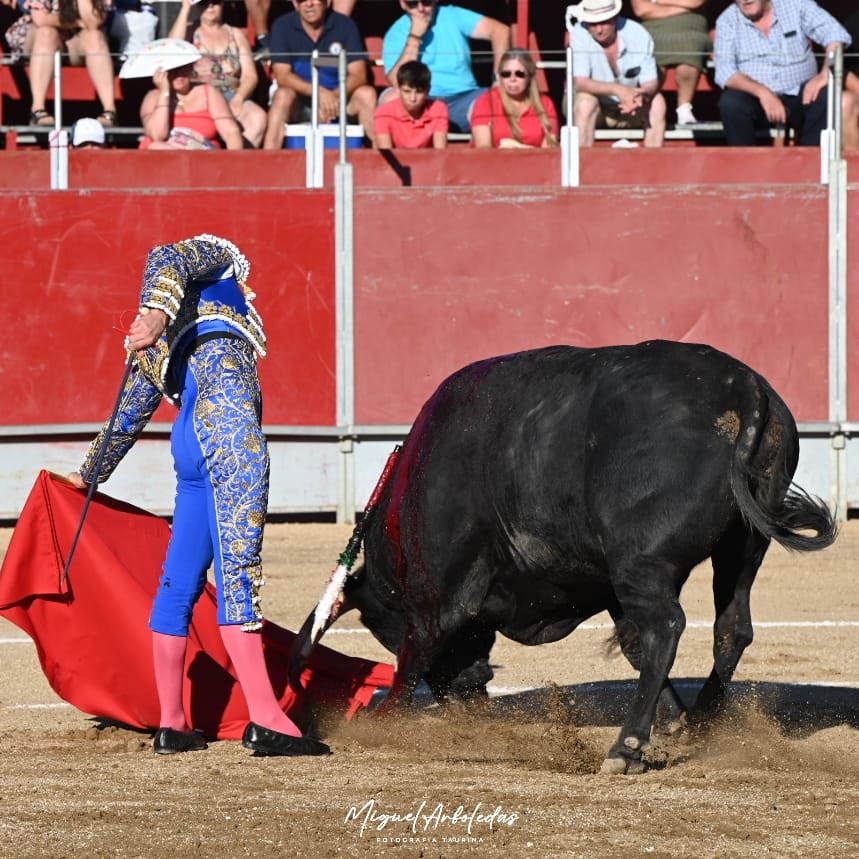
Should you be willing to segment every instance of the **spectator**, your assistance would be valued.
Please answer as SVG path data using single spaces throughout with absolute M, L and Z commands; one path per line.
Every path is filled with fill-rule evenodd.
M 504 52 L 499 63 L 499 86 L 479 95 L 475 103 L 471 120 L 473 141 L 476 148 L 554 147 L 558 145 L 559 125 L 556 109 L 549 96 L 539 92 L 537 81 L 537 66 L 530 52 L 514 49 Z
M 703 10 L 708 0 L 631 0 L 632 11 L 652 37 L 657 61 L 663 82 L 666 70 L 674 68 L 677 94 L 676 125 L 688 125 L 696 123 L 692 102 L 702 73 L 713 48 L 709 33 L 709 24 Z
M 441 101 L 429 98 L 431 83 L 431 70 L 421 61 L 410 61 L 401 65 L 397 71 L 398 97 L 378 106 L 375 113 L 375 140 L 377 149 L 406 148 L 430 148 L 443 149 L 447 147 L 448 118 L 447 106 Z
M 724 88 L 719 100 L 719 109 L 728 145 L 755 146 L 757 130 L 767 130 L 773 125 L 795 129 L 798 145 L 817 146 L 826 123 L 827 101 L 827 68 L 818 69 L 811 42 L 832 50 L 839 44 L 848 45 L 850 41 L 847 31 L 828 13 L 811 0 L 737 0 L 717 18 L 714 50 L 716 83 Z
M 851 56 L 845 57 L 844 68 L 845 77 L 844 81 L 845 91 L 843 105 L 843 146 L 845 151 L 859 151 L 859 11 L 854 11 L 844 20 L 844 25 L 851 39 Z
M 359 120 L 367 138 L 373 142 L 373 117 L 377 100 L 376 90 L 367 83 L 367 60 L 363 40 L 354 20 L 330 9 L 331 0 L 292 0 L 295 10 L 280 17 L 274 22 L 270 43 L 273 75 L 277 86 L 272 96 L 264 145 L 265 149 L 280 149 L 283 145 L 286 123 L 292 121 L 309 121 L 312 101 L 312 82 L 311 55 L 314 50 L 330 54 L 334 45 L 347 51 L 347 117 Z M 319 67 L 318 122 L 325 123 L 336 121 L 340 110 L 338 71 L 336 67 Z
M 254 59 L 266 61 L 270 58 L 270 49 L 269 20 L 271 9 L 271 0 L 244 0 L 250 22 L 255 34 L 254 53 Z M 342 15 L 351 15 L 355 5 L 356 0 L 333 0 L 332 9 Z
M 223 18 L 224 0 L 182 0 L 179 12 L 167 37 L 189 40 L 201 52 L 201 58 L 194 63 L 193 82 L 206 83 L 218 89 L 227 102 L 233 115 L 239 123 L 245 137 L 253 147 L 258 148 L 262 145 L 267 119 L 265 110 L 252 100 L 260 79 L 248 40 L 243 32 L 226 24 Z M 199 24 L 195 27 L 189 23 L 189 15 L 192 4 L 200 8 Z
M 395 97 L 397 71 L 403 63 L 419 59 L 431 69 L 432 77 L 431 97 L 445 101 L 448 107 L 451 131 L 464 132 L 470 131 L 470 116 L 475 100 L 485 89 L 478 86 L 472 69 L 470 39 L 483 40 L 491 43 L 494 58 L 493 67 L 497 69 L 501 56 L 510 46 L 510 31 L 508 26 L 500 21 L 457 6 L 439 6 L 436 0 L 398 0 L 405 14 L 396 20 L 385 34 L 383 41 L 383 66 L 393 89 L 384 92 L 380 100 L 384 102 Z
M 581 0 L 580 4 L 570 7 L 579 23 L 570 29 L 570 39 L 573 55 L 573 73 L 575 88 L 575 124 L 579 131 L 581 147 L 593 146 L 597 125 L 622 129 L 643 128 L 645 147 L 661 147 L 664 141 L 666 108 L 664 98 L 659 92 L 659 83 L 652 39 L 643 26 L 620 15 L 622 0 Z
M 92 118 L 83 118 L 76 121 L 72 126 L 70 130 L 70 140 L 72 148 L 76 149 L 95 148 L 101 149 L 105 147 L 106 140 L 104 126 L 96 120 Z
M 152 78 L 156 88 L 144 96 L 140 112 L 145 136 L 140 145 L 140 149 L 212 149 L 221 148 L 219 137 L 224 141 L 227 149 L 239 150 L 245 146 L 239 125 L 220 91 L 209 84 L 192 84 L 194 65 L 189 64 L 171 70 L 158 69 Z
M 54 124 L 54 118 L 46 109 L 47 93 L 53 78 L 55 51 L 66 51 L 73 66 L 85 64 L 102 107 L 98 120 L 101 124 L 109 127 L 116 124 L 113 65 L 104 31 L 106 12 L 102 0 L 82 0 L 69 4 L 60 0 L 19 0 L 20 8 L 26 13 L 7 30 L 7 40 L 16 59 L 24 55 L 29 55 L 32 101 L 30 119 L 30 125 L 49 126 Z
M 108 22 L 107 32 L 113 49 L 122 57 L 139 53 L 145 45 L 157 37 L 158 17 L 152 4 L 148 2 L 139 2 L 139 0 L 114 0 L 113 9 Z

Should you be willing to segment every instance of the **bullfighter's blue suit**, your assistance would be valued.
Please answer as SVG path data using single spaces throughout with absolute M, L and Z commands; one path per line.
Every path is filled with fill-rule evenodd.
M 261 318 L 252 304 L 253 294 L 246 285 L 250 265 L 233 244 L 213 236 L 202 236 L 152 249 L 145 267 L 140 307 L 162 310 L 170 320 L 159 341 L 135 357 L 134 367 L 123 392 L 115 422 L 97 475 L 93 473 L 107 424 L 94 441 L 79 472 L 86 482 L 106 480 L 139 436 L 164 396 L 180 409 L 171 434 L 177 489 L 172 535 L 150 620 L 151 630 L 168 635 L 187 635 L 193 607 L 205 585 L 207 569 L 214 561 L 219 623 L 253 630 L 263 625 L 258 593 L 262 582 L 260 551 L 268 499 L 269 454 L 261 426 L 261 398 L 256 367 L 257 357 L 265 355 L 265 338 Z

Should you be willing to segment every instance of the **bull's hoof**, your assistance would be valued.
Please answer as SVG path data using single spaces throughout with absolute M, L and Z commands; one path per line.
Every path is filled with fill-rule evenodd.
M 631 734 L 617 743 L 610 751 L 601 768 L 600 773 L 613 775 L 620 774 L 636 775 L 642 773 L 647 769 L 641 755 L 650 747 L 650 742 L 644 742 L 635 736 Z
M 658 723 L 654 727 L 654 734 L 674 742 L 683 740 L 689 737 L 689 728 L 686 715 L 684 713 L 679 719 Z
M 600 769 L 600 774 L 611 775 L 621 775 L 626 774 L 628 761 L 622 758 L 606 758 L 603 762 Z
M 609 757 L 604 760 L 600 769 L 600 773 L 607 775 L 638 775 L 646 772 L 646 766 L 643 760 L 628 759 L 623 757 Z

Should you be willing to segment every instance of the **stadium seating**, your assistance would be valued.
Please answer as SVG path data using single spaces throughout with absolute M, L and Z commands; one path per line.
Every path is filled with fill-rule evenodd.
M 498 17 L 512 21 L 513 44 L 531 50 L 539 64 L 539 87 L 560 105 L 563 97 L 564 77 L 564 43 L 566 35 L 562 20 L 563 6 L 526 0 L 506 0 L 498 5 Z M 29 128 L 30 93 L 27 66 L 11 64 L 0 36 L 0 143 L 16 145 L 22 138 L 22 131 L 27 131 L 35 145 L 44 145 L 47 130 Z M 371 62 L 372 82 L 380 90 L 388 85 L 381 62 L 382 35 L 400 11 L 392 0 L 359 0 L 353 13 L 364 36 Z M 721 143 L 716 102 L 718 94 L 710 75 L 701 77 L 695 101 L 696 116 L 702 121 L 700 128 L 669 128 L 666 139 L 669 143 Z M 65 127 L 81 116 L 93 116 L 101 109 L 86 68 L 62 66 L 62 122 Z M 117 145 L 134 144 L 134 134 L 140 135 L 138 109 L 145 88 L 121 86 L 117 80 L 116 88 L 119 128 L 111 132 Z M 225 17 L 230 24 L 246 29 L 251 40 L 253 35 L 242 0 L 227 0 Z M 853 7 L 855 0 L 820 0 L 822 6 L 842 19 Z M 676 84 L 673 71 L 669 71 L 663 87 L 671 118 L 676 102 Z M 712 24 L 730 0 L 719 0 L 709 6 L 708 15 Z M 294 8 L 286 0 L 274 0 L 272 17 Z M 457 1 L 492 15 L 489 3 L 472 0 Z M 12 11 L 0 5 L 0 32 L 5 31 Z M 485 56 L 476 64 L 480 79 L 487 78 L 489 73 Z M 618 135 L 604 131 L 598 133 L 598 141 L 611 145 Z M 52 109 L 53 89 L 49 95 L 48 110 Z M 166 31 L 170 21 L 164 20 L 160 31 Z M 623 12 L 630 14 L 626 4 Z M 263 80 L 260 91 L 264 95 Z

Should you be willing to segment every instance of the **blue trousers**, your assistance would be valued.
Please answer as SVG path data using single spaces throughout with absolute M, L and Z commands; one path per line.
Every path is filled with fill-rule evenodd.
M 487 89 L 478 88 L 451 96 L 437 97 L 447 105 L 449 113 L 449 128 L 451 132 L 460 133 L 468 133 L 471 127 L 470 122 L 474 102 Z
M 719 109 L 728 145 L 735 146 L 756 146 L 756 133 L 771 128 L 766 116 L 758 99 L 750 94 L 734 89 L 725 89 L 719 99 Z M 780 98 L 788 113 L 787 127 L 794 128 L 798 145 L 809 146 L 820 146 L 820 132 L 826 127 L 828 88 L 824 88 L 815 101 L 807 105 L 802 105 L 802 95 L 781 95 Z
M 260 556 L 269 489 L 269 454 L 261 426 L 261 397 L 252 347 L 242 340 L 217 338 L 200 344 L 179 368 L 181 406 L 170 437 L 177 483 L 172 533 L 149 624 L 153 631 L 170 635 L 187 635 L 193 609 L 205 586 L 208 569 L 213 562 L 220 625 L 242 624 L 247 630 L 261 627 L 262 619 L 258 591 L 263 582 Z

